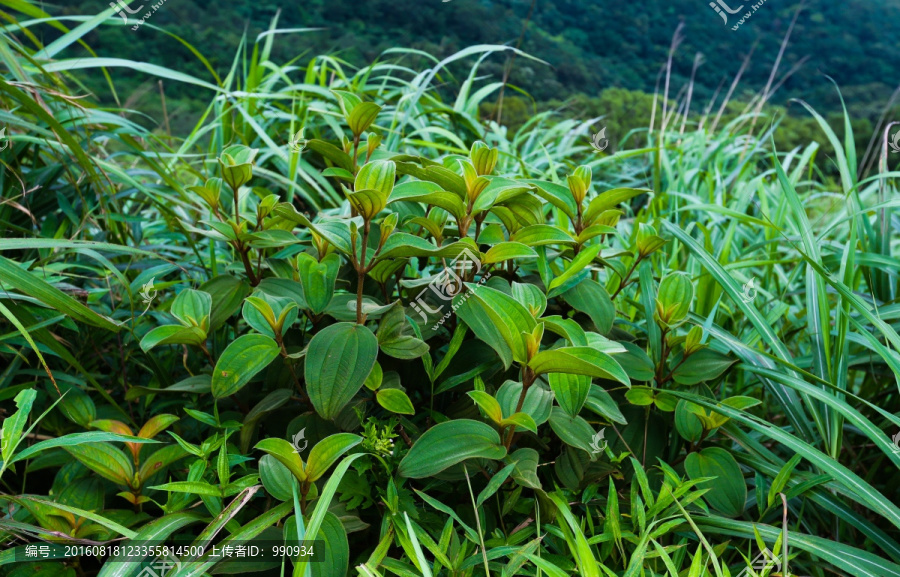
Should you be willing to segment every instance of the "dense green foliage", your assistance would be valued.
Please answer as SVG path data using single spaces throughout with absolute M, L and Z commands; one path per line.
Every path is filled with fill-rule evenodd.
M 899 452 L 890 438 L 900 431 L 896 172 L 859 180 L 852 122 L 842 115 L 838 134 L 812 107 L 809 141 L 779 153 L 780 124 L 749 114 L 684 119 L 670 109 L 655 125 L 611 154 L 590 148 L 591 124 L 537 113 L 518 130 L 479 120 L 479 110 L 497 87 L 478 79 L 480 57 L 503 46 L 475 47 L 455 54 L 469 69 L 449 99 L 438 66 L 430 73 L 378 63 L 358 69 L 324 56 L 298 69 L 273 57 L 282 35 L 268 34 L 238 52 L 233 71 L 210 86 L 203 120 L 181 137 L 161 138 L 122 116 L 71 96 L 71 69 L 104 65 L 96 59 L 47 65 L 36 58 L 56 57 L 83 29 L 48 47 L 27 47 L 8 34 L 0 96 L 8 138 L 0 194 L 0 406 L 2 410 L 0 570 L 10 575 L 137 576 L 141 565 L 89 559 L 23 562 L 24 541 L 215 543 L 314 540 L 323 563 L 288 560 L 231 567 L 230 572 L 329 576 L 738 576 L 900 576 Z M 174 576 L 215 573 L 214 560 L 184 556 Z M 836 167 L 834 179 L 822 177 L 813 162 L 827 145 Z M 162 78 L 199 85 L 197 79 L 156 69 Z M 750 561 L 765 551 L 775 556 L 761 568 Z
M 737 32 L 724 25 L 718 15 L 701 0 L 649 0 L 640 4 L 570 0 L 536 3 L 521 49 L 539 56 L 553 67 L 524 64 L 510 79 L 541 101 L 577 92 L 594 95 L 611 86 L 653 92 L 660 64 L 664 62 L 675 23 L 685 21 L 685 42 L 675 64 L 675 75 L 682 80 L 690 77 L 694 54 L 703 52 L 706 63 L 697 78 L 698 98 L 707 101 L 723 78 L 732 76 L 739 61 L 757 41 L 757 57 L 748 71 L 748 85 L 763 86 L 795 6 L 775 3 L 767 6 Z M 385 49 L 400 46 L 418 48 L 442 58 L 473 44 L 516 43 L 529 12 L 531 1 L 496 0 L 489 2 L 462 0 L 423 2 L 412 0 L 315 0 L 289 5 L 242 0 L 208 4 L 190 0 L 171 0 L 149 21 L 188 39 L 217 65 L 228 65 L 232 51 L 240 42 L 244 22 L 249 22 L 251 37 L 266 29 L 280 7 L 280 25 L 285 28 L 316 27 L 323 29 L 312 36 L 287 40 L 274 50 L 279 60 L 332 51 L 335 56 L 358 65 L 378 58 Z M 787 87 L 788 95 L 811 99 L 817 104 L 837 104 L 833 93 L 823 86 L 818 70 L 827 70 L 845 89 L 851 101 L 871 102 L 877 89 L 886 100 L 900 75 L 900 49 L 895 42 L 900 33 L 900 7 L 886 0 L 836 2 L 820 0 L 811 2 L 800 19 L 785 61 L 788 67 L 808 55 L 814 59 Z M 89 44 L 100 53 L 167 65 L 172 63 L 172 50 L 180 54 L 188 71 L 202 77 L 206 72 L 188 51 L 146 30 L 135 36 L 125 26 L 109 25 L 89 37 Z M 95 14 L 108 6 L 100 0 L 80 0 L 62 7 L 67 15 Z M 502 77 L 502 60 L 487 64 L 484 72 Z M 216 55 L 204 48 L 216 46 Z
M 315 0 L 285 4 L 252 0 L 210 3 L 193 0 L 169 0 L 140 31 L 134 32 L 117 18 L 86 36 L 87 43 L 97 54 L 176 68 L 211 83 L 214 79 L 205 62 L 190 51 L 194 47 L 219 75 L 230 67 L 232 55 L 246 33 L 248 39 L 267 29 L 276 14 L 281 28 L 316 28 L 311 33 L 283 38 L 273 48 L 273 59 L 305 66 L 314 55 L 325 54 L 357 66 L 380 59 L 419 69 L 430 66 L 428 59 L 412 54 L 385 54 L 385 50 L 400 46 L 422 50 L 441 59 L 473 44 L 516 44 L 522 34 L 522 50 L 539 56 L 544 63 L 518 59 L 508 80 L 542 105 L 574 95 L 596 97 L 613 86 L 653 94 L 677 22 L 684 22 L 683 41 L 673 60 L 673 85 L 683 86 L 691 77 L 696 54 L 703 54 L 703 63 L 695 75 L 694 110 L 701 110 L 718 90 L 720 100 L 745 55 L 754 54 L 734 97 L 746 101 L 766 82 L 796 5 L 768 3 L 737 31 L 725 25 L 705 0 L 649 0 L 639 3 L 580 0 L 536 2 L 528 23 L 530 0 L 454 0 L 450 2 L 409 0 Z M 792 98 L 803 98 L 821 110 L 840 113 L 841 101 L 821 76 L 824 71 L 838 82 L 856 120 L 874 123 L 900 80 L 900 6 L 886 0 L 813 0 L 800 15 L 782 63 L 782 71 L 803 64 L 773 98 L 784 105 Z M 116 85 L 119 101 L 141 109 L 162 126 L 163 111 L 158 87 L 141 75 L 118 69 Z M 204 97 L 185 84 L 166 82 L 165 89 L 173 126 L 205 107 Z M 45 9 L 54 16 L 82 16 L 108 9 L 104 0 L 80 0 Z M 81 75 L 81 80 L 107 104 L 115 99 L 101 76 Z M 484 62 L 480 72 L 502 80 L 508 59 L 494 56 Z M 45 26 L 38 32 L 46 44 L 61 32 Z M 189 45 L 177 42 L 151 27 L 158 26 L 189 41 Z M 605 106 L 601 111 L 615 122 L 627 121 Z M 449 69 L 465 76 L 465 65 Z M 69 58 L 88 55 L 76 49 Z M 803 110 L 791 110 L 796 117 L 804 118 Z M 133 8 L 149 3 L 132 0 Z M 869 138 L 871 130 L 862 130 L 863 138 Z

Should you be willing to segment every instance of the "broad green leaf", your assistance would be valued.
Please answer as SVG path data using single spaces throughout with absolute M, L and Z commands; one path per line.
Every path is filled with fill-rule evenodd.
M 536 321 L 529 311 L 509 295 L 487 286 L 466 283 L 470 292 L 464 302 L 460 295 L 454 298 L 454 306 L 459 305 L 456 309 L 457 313 L 481 340 L 486 342 L 497 351 L 506 366 L 510 364 L 508 360 L 515 360 L 521 363 L 526 363 L 526 351 L 522 333 L 531 333 L 536 325 Z M 506 356 L 510 350 L 510 357 Z
M 458 256 L 464 251 L 472 251 L 477 250 L 473 243 L 470 239 L 451 243 L 438 247 L 423 238 L 402 232 L 395 232 L 386 240 L 378 259 L 393 258 L 422 257 L 447 258 L 454 258 Z
M 85 432 L 81 433 L 71 433 L 57 438 L 41 441 L 21 451 L 13 457 L 10 463 L 28 459 L 48 449 L 60 447 L 71 447 L 83 444 L 97 444 L 112 441 L 138 443 L 158 443 L 158 441 L 106 432 Z
M 406 313 L 402 304 L 397 300 L 382 317 L 376 335 L 381 351 L 390 356 L 402 359 L 413 359 L 421 357 L 428 352 L 429 348 L 427 344 L 416 336 L 406 317 Z
M 534 489 L 541 489 L 540 481 L 537 475 L 537 469 L 539 462 L 539 455 L 536 450 L 529 448 L 522 448 L 517 450 L 504 459 L 504 461 L 515 465 L 512 474 L 513 479 L 520 485 Z
M 590 388 L 589 395 L 585 402 L 585 406 L 590 410 L 599 415 L 613 422 L 624 424 L 628 423 L 613 398 L 607 392 L 597 385 L 592 384 Z
M 553 280 L 548 287 L 548 291 L 552 291 L 556 288 L 564 284 L 587 267 L 599 253 L 602 247 L 599 245 L 593 245 L 585 248 L 574 257 L 564 272 Z
M 547 306 L 547 299 L 539 287 L 532 284 L 515 282 L 511 283 L 512 297 L 526 307 L 536 319 L 541 317 L 545 311 Z
M 500 405 L 494 397 L 483 391 L 471 391 L 467 393 L 484 412 L 490 420 L 497 424 L 499 424 L 503 417 Z
M 134 474 L 132 461 L 120 450 L 108 443 L 93 443 L 89 445 L 79 445 L 63 447 L 66 451 L 89 469 L 102 477 L 121 485 L 131 485 Z
M 623 368 L 631 380 L 646 382 L 654 378 L 655 374 L 655 368 L 653 362 L 644 350 L 631 342 L 624 341 L 619 344 L 626 349 L 625 352 L 616 355 L 615 359 Z
M 315 334 L 308 345 L 304 372 L 307 385 L 307 392 L 317 413 L 325 419 L 334 419 L 340 411 L 360 389 L 375 364 L 378 348 L 378 342 L 374 334 L 364 326 L 345 322 L 332 325 Z
M 506 455 L 506 448 L 501 444 L 498 432 L 485 423 L 467 419 L 458 419 L 438 424 L 427 431 L 417 440 L 399 465 L 398 472 L 401 476 L 409 478 L 423 478 L 433 476 L 450 467 L 470 458 L 501 459 Z
M 677 432 L 686 440 L 693 443 L 698 441 L 702 438 L 704 430 L 703 424 L 699 417 L 688 406 L 689 402 L 682 399 L 677 402 L 675 413 L 675 424 Z
M 381 386 L 384 378 L 383 370 L 377 360 L 364 383 L 365 387 L 370 390 L 375 391 Z
M 214 331 L 223 325 L 233 314 L 239 310 L 244 299 L 251 291 L 248 282 L 230 274 L 223 274 L 211 279 L 198 288 L 202 291 L 210 295 L 212 302 L 209 331 Z
M 651 193 L 652 191 L 648 189 L 620 188 L 616 188 L 602 193 L 592 199 L 584 213 L 583 217 L 585 222 L 591 223 L 606 210 L 613 208 L 623 202 L 642 194 Z
M 305 253 L 300 253 L 297 260 L 298 273 L 307 307 L 313 314 L 317 315 L 325 311 L 332 299 L 334 293 L 335 283 L 340 267 L 340 257 L 335 254 L 328 255 L 320 262 L 313 257 Z
M 393 413 L 411 415 L 415 414 L 415 410 L 413 405 L 406 393 L 399 389 L 391 388 L 385 388 L 377 391 L 376 396 L 377 403 L 385 409 Z
M 352 206 L 364 219 L 368 220 L 372 219 L 386 207 L 386 196 L 380 191 L 368 189 L 362 189 L 347 193 L 347 198 Z
M 437 190 L 425 193 L 419 187 L 402 189 L 398 186 L 390 197 L 390 202 L 416 202 L 438 207 L 444 209 L 456 218 L 461 219 L 466 216 L 466 207 L 460 197 L 451 192 L 442 191 L 435 185 L 418 181 L 414 182 L 404 183 L 407 185 L 429 185 Z
M 247 298 L 243 307 L 242 316 L 249 325 L 257 331 L 271 338 L 275 338 L 277 329 L 282 335 L 298 318 L 299 312 L 296 302 L 288 297 L 271 296 L 259 290 L 254 295 Z
M 591 279 L 585 279 L 559 296 L 575 309 L 588 315 L 591 319 L 600 334 L 608 334 L 615 318 L 615 308 L 607 291 L 602 285 Z
M 347 577 L 350 558 L 350 549 L 346 531 L 341 521 L 334 513 L 329 511 L 325 515 L 315 540 L 323 545 L 316 545 L 314 558 L 318 557 L 328 561 L 309 563 L 310 577 Z
M 353 133 L 357 135 L 361 134 L 367 130 L 375 120 L 382 107 L 374 102 L 362 102 L 353 107 L 347 119 L 348 125 Z M 391 161 L 391 182 L 393 182 L 393 164 Z M 359 177 L 357 177 L 357 182 L 359 181 Z
M 349 91 L 337 90 L 330 91 L 336 96 L 342 112 L 345 118 L 349 119 L 350 115 L 355 108 L 362 103 L 362 99 L 357 95 Z
M 174 423 L 178 421 L 179 417 L 169 414 L 160 414 L 152 417 L 142 426 L 137 435 L 142 438 L 151 439 Z
M 357 435 L 349 433 L 338 433 L 327 437 L 318 442 L 311 450 L 308 461 L 306 465 L 306 472 L 310 482 L 315 481 L 323 475 L 337 460 L 342 455 L 352 448 L 362 442 L 362 438 Z
M 537 253 L 526 245 L 518 242 L 502 242 L 490 248 L 483 258 L 481 263 L 488 264 L 503 262 L 509 260 L 525 258 L 537 258 Z
M 537 426 L 533 418 L 525 412 L 517 412 L 510 416 L 501 420 L 498 424 L 502 427 L 512 427 L 516 430 L 526 430 L 537 435 Z
M 176 297 L 172 304 L 170 312 L 185 326 L 204 326 L 211 313 L 212 301 L 211 295 L 202 291 L 191 289 L 183 289 Z
M 557 227 L 544 224 L 535 224 L 521 229 L 511 236 L 510 240 L 532 247 L 553 244 L 575 244 L 575 240 L 566 232 Z
M 591 376 L 573 374 L 557 373 L 555 372 L 548 375 L 548 379 L 550 386 L 559 405 L 568 414 L 573 417 L 577 416 L 584 404 L 590 391 L 591 385 Z
M 553 393 L 540 383 L 536 382 L 527 391 L 520 411 L 529 415 L 537 425 L 541 425 L 549 418 L 553 404 Z M 496 398 L 501 407 L 503 416 L 508 418 L 517 412 L 516 408 L 524 385 L 520 382 L 508 380 L 497 391 Z M 519 432 L 525 429 L 517 428 Z
M 96 419 L 96 407 L 93 401 L 89 395 L 77 387 L 65 384 L 61 384 L 60 388 L 64 395 L 59 402 L 59 406 L 62 412 L 73 422 L 86 430 L 90 423 Z M 122 431 L 117 431 L 126 434 L 131 434 L 130 429 L 126 432 Z
M 549 421 L 551 427 L 563 442 L 573 447 L 584 450 L 589 453 L 593 451 L 591 444 L 595 432 L 588 422 L 582 418 L 577 416 L 573 417 L 569 415 L 559 407 L 553 407 Z
M 709 348 L 704 348 L 695 352 L 682 362 L 682 355 L 675 357 L 672 362 L 677 366 L 672 374 L 673 380 L 682 385 L 693 385 L 718 378 L 723 373 L 733 364 L 737 361 Z
M 199 327 L 186 327 L 179 325 L 165 325 L 156 328 L 147 333 L 142 339 L 140 343 L 141 349 L 146 352 L 159 345 L 176 344 L 180 344 L 199 345 L 205 341 L 207 337 L 207 333 Z
M 260 459 L 258 467 L 261 481 L 267 492 L 280 501 L 289 501 L 292 497 L 292 484 L 297 485 L 297 479 L 286 466 L 271 455 L 267 454 Z
M 740 469 L 733 456 L 727 450 L 717 447 L 708 447 L 699 452 L 690 453 L 687 457 L 684 464 L 686 473 L 693 480 L 710 477 L 714 479 L 705 484 L 712 489 L 702 497 L 713 507 L 728 516 L 738 516 L 743 512 L 747 496 L 746 484 Z
M 577 214 L 577 206 L 571 193 L 568 188 L 560 184 L 538 180 L 530 179 L 524 179 L 523 182 L 534 185 L 536 194 L 561 210 L 574 220 Z
M 620 365 L 609 355 L 590 347 L 564 347 L 541 352 L 534 356 L 528 364 L 531 369 L 537 374 L 556 373 L 563 373 L 615 380 L 630 387 L 630 381 L 627 375 Z
M 178 444 L 166 446 L 150 454 L 140 466 L 138 475 L 143 483 L 152 476 L 163 470 L 171 464 L 183 458 L 187 457 L 190 453 Z
M 286 467 L 299 481 L 305 482 L 308 478 L 302 458 L 298 454 L 293 446 L 287 440 L 276 438 L 267 438 L 256 444 L 255 448 L 268 454 L 276 459 Z
M 211 391 L 216 398 L 221 398 L 229 396 L 235 393 L 245 386 L 255 375 L 265 368 L 278 356 L 280 349 L 278 345 L 272 338 L 258 334 L 248 334 L 239 337 L 225 348 L 217 362 L 212 376 Z
M 655 390 L 648 387 L 635 387 L 626 392 L 625 397 L 630 403 L 639 406 L 648 406 L 654 404 L 655 394 Z

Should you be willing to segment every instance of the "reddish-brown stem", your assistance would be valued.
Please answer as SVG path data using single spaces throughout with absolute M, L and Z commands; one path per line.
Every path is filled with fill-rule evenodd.
M 257 286 L 259 283 L 259 279 L 253 270 L 253 268 L 248 256 L 249 248 L 245 247 L 240 241 L 235 245 L 240 255 L 246 273 L 250 280 L 251 286 Z
M 400 433 L 401 437 L 407 445 L 411 448 L 413 444 L 411 440 L 405 430 L 402 425 L 399 425 L 399 430 L 398 432 Z
M 657 385 L 661 384 L 663 377 L 662 373 L 669 353 L 666 337 L 669 330 L 668 328 L 664 328 L 661 337 L 661 351 L 659 365 L 657 366 L 656 377 Z
M 626 287 L 630 284 L 630 277 L 634 272 L 637 266 L 640 262 L 642 258 L 640 255 L 634 261 L 630 269 L 622 280 L 620 285 L 610 298 L 615 299 L 618 294 Z
M 514 413 L 520 412 L 524 404 L 527 392 L 537 378 L 537 376 L 529 366 L 525 365 L 523 373 L 523 388 L 517 403 Z M 506 439 L 504 444 L 508 450 L 511 445 L 515 431 L 515 425 L 511 425 L 507 434 Z

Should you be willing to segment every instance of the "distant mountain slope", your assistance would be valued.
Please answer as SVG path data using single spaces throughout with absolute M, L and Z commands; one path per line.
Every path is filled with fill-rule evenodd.
M 706 0 L 645 0 L 641 2 L 602 0 L 536 0 L 534 13 L 524 38 L 523 49 L 553 65 L 545 66 L 518 58 L 511 81 L 529 90 L 539 101 L 579 92 L 591 95 L 613 86 L 652 91 L 678 21 L 684 20 L 684 38 L 674 62 L 674 91 L 678 90 L 689 76 L 696 52 L 706 58 L 697 75 L 695 92 L 698 102 L 710 97 L 721 82 L 728 83 L 755 42 L 759 43 L 741 86 L 758 91 L 764 85 L 797 2 L 785 0 L 760 0 L 758 9 L 737 31 L 731 29 L 741 14 L 752 12 L 752 1 L 721 0 L 734 9 L 744 7 L 725 24 Z M 227 2 L 201 2 L 197 0 L 167 0 L 149 21 L 191 41 L 221 72 L 226 70 L 246 25 L 249 39 L 266 27 L 280 7 L 280 28 L 320 26 L 327 30 L 277 38 L 276 53 L 286 60 L 302 54 L 333 52 L 354 63 L 369 62 L 389 46 L 416 47 L 442 57 L 475 43 L 516 43 L 532 0 L 302 0 L 234 0 Z M 798 21 L 780 71 L 785 72 L 804 57 L 810 57 L 801 70 L 785 84 L 775 101 L 798 96 L 831 110 L 839 106 L 824 73 L 833 77 L 856 108 L 883 103 L 900 82 L 900 2 L 896 0 L 810 0 Z M 210 76 L 190 52 L 168 37 L 146 27 L 135 32 L 116 22 L 89 36 L 86 41 L 102 55 L 147 60 L 205 77 Z M 76 15 L 97 13 L 109 4 L 104 0 L 76 1 L 48 11 Z M 502 78 L 503 59 L 496 57 L 487 61 L 482 71 Z M 175 95 L 189 93 L 182 87 L 166 87 Z M 132 7 L 148 4 L 151 0 L 134 0 Z

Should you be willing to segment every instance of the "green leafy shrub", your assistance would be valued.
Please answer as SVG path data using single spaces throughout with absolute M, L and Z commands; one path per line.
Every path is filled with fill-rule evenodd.
M 94 223 L 101 202 L 85 197 L 81 218 L 65 202 L 79 197 L 79 179 L 61 169 L 62 160 L 10 150 L 29 179 L 46 163 L 61 206 L 43 205 L 39 228 L 3 221 L 0 310 L 10 324 L 0 340 L 3 480 L 0 566 L 17 574 L 94 572 L 92 560 L 20 562 L 24 546 L 14 539 L 163 541 L 191 544 L 315 540 L 322 564 L 296 560 L 238 567 L 239 572 L 290 571 L 299 576 L 384 575 L 736 575 L 749 567 L 758 575 L 900 575 L 899 512 L 893 494 L 900 457 L 885 430 L 900 426 L 891 377 L 897 377 L 896 269 L 890 177 L 859 182 L 855 154 L 819 116 L 813 118 L 838 158 L 840 192 L 806 178 L 818 144 L 781 156 L 765 150 L 772 132 L 750 139 L 735 120 L 718 132 L 651 133 L 652 146 L 611 156 L 587 154 L 587 126 L 538 114 L 516 133 L 476 121 L 482 92 L 446 106 L 427 81 L 394 86 L 374 67 L 347 74 L 327 58 L 309 68 L 306 88 L 265 88 L 283 73 L 259 54 L 238 99 L 214 102 L 209 155 L 193 158 L 188 144 L 162 167 L 115 123 L 105 126 L 139 153 L 139 169 L 116 169 L 108 195 L 118 203 Z M 297 117 L 272 107 L 259 111 L 257 99 L 300 93 L 304 140 Z M 215 559 L 186 557 L 177 575 L 214 572 Z M 76 171 L 114 164 L 91 146 Z M 137 575 L 139 565 L 105 562 L 100 575 Z M 840 197 L 837 209 L 814 214 L 822 197 Z M 29 138 L 24 117 L 12 141 Z M 66 130 L 30 107 L 54 131 Z M 281 147 L 273 134 L 295 135 Z

